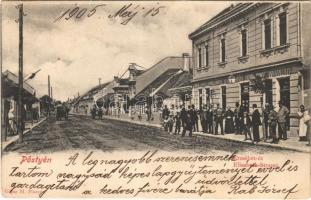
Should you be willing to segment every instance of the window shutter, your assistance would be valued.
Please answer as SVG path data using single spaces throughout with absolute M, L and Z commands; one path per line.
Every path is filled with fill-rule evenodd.
M 201 50 L 202 48 L 202 57 L 201 55 L 202 59 L 202 66 L 206 66 L 206 60 L 205 56 L 206 52 L 205 54 L 206 51 L 204 46 L 202 46 Z
M 242 29 L 240 33 L 239 31 L 240 41 L 240 56 L 243 56 L 242 49 L 243 49 L 242 45 L 243 47 L 242 36 Z
M 220 37 L 219 44 L 219 62 L 222 62 L 222 50 L 221 39 Z
M 196 52 L 197 56 L 195 57 L 197 58 L 196 61 L 196 65 L 199 70 L 200 65 L 199 67 L 199 62 L 200 54 L 199 56 L 200 52 L 198 47 L 196 50 Z
M 270 27 L 271 27 L 270 31 L 271 33 L 271 48 L 275 47 L 274 46 L 273 44 L 274 42 L 274 31 L 275 27 L 274 26 L 274 22 L 273 18 L 271 18 L 271 22 Z
M 262 22 L 262 48 L 264 51 L 265 47 L 265 29 L 264 22 Z
M 279 16 L 276 16 L 275 20 L 276 18 L 276 46 L 280 46 L 280 21 Z

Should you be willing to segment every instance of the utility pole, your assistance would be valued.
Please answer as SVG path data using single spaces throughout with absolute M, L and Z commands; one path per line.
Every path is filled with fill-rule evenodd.
M 18 120 L 17 118 L 18 123 L 18 127 L 19 143 L 22 143 L 23 141 L 23 133 L 24 129 L 23 124 L 23 82 L 23 4 L 20 4 L 19 7 L 19 70 L 18 93 Z
M 51 85 L 50 91 L 51 89 L 50 93 L 51 91 L 51 99 L 53 99 L 53 87 Z
M 50 84 L 50 75 L 48 75 L 48 96 L 51 97 Z

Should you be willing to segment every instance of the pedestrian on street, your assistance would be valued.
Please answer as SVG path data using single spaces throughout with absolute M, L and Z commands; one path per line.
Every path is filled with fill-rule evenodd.
M 207 133 L 207 109 L 205 104 L 203 107 L 204 108 L 200 110 L 200 119 L 202 130 L 204 133 Z
M 241 124 L 244 122 L 242 122 L 243 114 L 241 107 L 237 101 L 236 103 L 236 107 L 234 111 L 234 116 L 235 126 L 235 130 L 236 134 L 241 134 L 242 132 Z
M 102 119 L 103 113 L 103 109 L 100 107 L 98 110 L 98 115 L 99 119 Z
M 199 120 L 198 113 L 200 113 L 196 110 L 194 105 L 192 105 L 191 108 L 192 112 L 191 113 L 191 119 L 193 123 L 193 131 L 199 132 L 197 131 L 199 131 L 198 124 L 198 118 Z
M 240 121 L 241 123 L 239 124 L 242 131 L 243 134 L 244 132 L 245 138 L 244 140 L 246 141 L 248 138 L 249 136 L 249 139 L 253 142 L 252 136 L 250 130 L 251 124 L 251 120 L 247 111 L 244 111 L 243 113 L 242 120 Z
M 274 106 L 272 105 L 270 105 L 269 120 L 268 119 L 269 127 L 269 133 L 272 138 L 272 142 L 270 143 L 274 143 L 277 144 L 278 142 L 278 140 L 276 134 L 276 128 L 277 124 L 278 114 L 274 109 Z
M 211 104 L 207 112 L 207 123 L 208 133 L 213 134 L 213 120 L 214 122 L 213 117 L 213 108 Z
M 219 134 L 218 133 L 218 128 L 219 126 L 221 130 L 221 134 L 224 135 L 223 128 L 223 109 L 219 107 L 219 104 L 217 104 L 216 115 L 216 120 L 215 135 Z
M 189 111 L 191 110 L 192 109 L 188 110 L 187 116 L 185 124 L 185 128 L 183 129 L 182 136 L 183 138 L 185 135 L 186 131 L 189 131 L 189 137 L 192 137 L 193 125 L 193 121 L 191 119 L 191 115 Z
M 177 112 L 175 118 L 174 116 L 175 126 L 175 135 L 178 134 L 179 135 L 180 134 L 181 126 L 181 119 L 180 112 Z
M 173 114 L 170 114 L 168 118 L 167 124 L 168 126 L 168 130 L 169 134 L 173 133 L 173 129 L 174 123 Z
M 187 112 L 184 106 L 182 106 L 180 114 L 181 122 L 182 122 L 182 126 L 183 130 L 186 128 L 187 114 Z
M 289 115 L 289 111 L 288 108 L 287 108 L 283 105 L 282 101 L 279 101 L 279 106 L 278 117 L 277 122 L 278 120 L 278 125 L 279 139 L 287 140 L 287 136 L 286 123 L 286 119 L 287 119 Z
M 163 120 L 167 118 L 168 118 L 168 117 L 170 113 L 169 108 L 168 110 L 167 105 L 165 105 L 163 110 L 162 111 L 162 118 Z
M 310 120 L 310 116 L 308 112 L 309 111 L 305 109 L 304 105 L 300 105 L 300 109 L 298 113 L 296 114 L 298 114 L 299 122 L 299 132 L 298 130 L 299 136 L 299 141 L 307 141 L 307 137 L 305 136 L 307 136 L 308 124 Z
M 231 107 L 228 107 L 228 109 L 225 114 L 225 133 L 234 133 L 234 123 L 233 121 L 234 113 L 231 109 Z
M 261 124 L 260 114 L 258 108 L 257 109 L 257 104 L 253 104 L 253 111 L 254 109 L 252 116 L 252 126 L 254 142 L 255 142 L 257 145 L 259 141 L 260 143 L 259 127 Z
M 94 104 L 91 110 L 92 119 L 95 119 L 96 115 L 96 107 Z
M 188 109 L 188 113 L 190 116 L 190 120 L 192 124 L 193 125 L 191 125 L 194 131 L 196 131 L 196 128 L 198 127 L 196 127 L 198 123 L 198 118 L 197 114 L 195 110 L 195 106 L 193 105 L 191 106 L 189 106 Z
M 266 139 L 271 138 L 271 135 L 269 133 L 269 121 L 268 123 L 269 119 L 270 107 L 271 107 L 268 102 L 267 104 L 266 102 L 265 107 L 263 111 L 263 128 L 264 136 L 264 140 L 268 140 Z

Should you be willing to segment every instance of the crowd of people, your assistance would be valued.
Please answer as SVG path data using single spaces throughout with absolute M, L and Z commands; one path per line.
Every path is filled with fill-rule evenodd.
M 237 102 L 235 106 L 234 111 L 230 106 L 225 110 L 218 105 L 212 106 L 203 105 L 201 109 L 197 110 L 194 105 L 187 107 L 187 110 L 184 106 L 176 107 L 173 104 L 169 110 L 166 104 L 162 110 L 161 117 L 163 124 L 164 130 L 172 134 L 180 134 L 183 138 L 188 131 L 190 138 L 193 132 L 199 131 L 199 122 L 201 126 L 200 132 L 217 135 L 220 134 L 229 134 L 233 133 L 239 135 L 244 135 L 246 140 L 250 140 L 256 144 L 261 141 L 260 132 L 260 127 L 262 128 L 263 136 L 263 140 L 266 141 L 271 140 L 271 143 L 277 143 L 281 140 L 288 140 L 286 123 L 289 118 L 289 110 L 280 100 L 278 110 L 273 105 L 265 104 L 264 109 L 260 112 L 256 103 L 252 105 L 252 112 L 250 113 L 248 108 L 242 105 Z M 309 127 L 310 117 L 307 109 L 302 105 L 301 105 L 297 116 L 299 120 L 299 128 L 298 132 L 300 141 L 310 141 Z

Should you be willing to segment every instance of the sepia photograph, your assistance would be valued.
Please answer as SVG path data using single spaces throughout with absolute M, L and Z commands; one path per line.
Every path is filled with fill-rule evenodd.
M 245 198 L 306 199 L 311 197 L 311 96 L 310 83 L 311 45 L 310 2 L 250 2 L 206 1 L 2 1 L 1 6 L 1 187 L 3 197 L 151 198 L 221 198 L 240 199 Z

